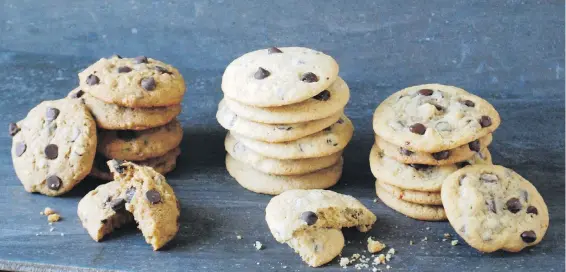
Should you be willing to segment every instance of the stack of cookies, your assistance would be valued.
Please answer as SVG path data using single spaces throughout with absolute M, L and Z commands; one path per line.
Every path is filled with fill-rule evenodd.
M 279 48 L 273 47 L 248 53 L 234 60 L 225 70 L 222 80 L 222 87 L 225 97 L 220 103 L 216 117 L 219 123 L 230 131 L 225 140 L 225 147 L 227 151 L 226 164 L 229 173 L 244 187 L 254 192 L 275 195 L 290 189 L 322 189 L 335 185 L 342 174 L 342 152 L 352 137 L 353 125 L 343 112 L 350 96 L 348 85 L 338 76 L 339 66 L 333 58 L 320 52 L 308 48 L 292 47 Z
M 450 175 L 459 169 L 473 164 L 491 164 L 491 157 L 487 147 L 492 141 L 492 132 L 500 125 L 500 117 L 494 107 L 485 100 L 456 87 L 437 84 L 426 84 L 407 88 L 395 93 L 382 102 L 375 111 L 373 122 L 376 139 L 370 155 L 371 170 L 376 179 L 376 194 L 386 205 L 399 212 L 413 218 L 423 220 L 447 220 L 440 193 L 443 182 Z
M 175 68 L 160 61 L 142 56 L 134 58 L 125 58 L 115 55 L 110 58 L 102 58 L 79 74 L 80 86 L 69 94 L 70 99 L 81 99 L 95 118 L 98 129 L 98 138 L 97 153 L 91 175 L 106 180 L 111 180 L 112 176 L 106 164 L 109 159 L 115 159 L 132 161 L 137 164 L 154 168 L 157 172 L 164 174 L 173 170 L 176 165 L 176 160 L 180 153 L 179 145 L 183 136 L 183 129 L 176 117 L 181 111 L 181 103 L 186 89 L 183 77 Z

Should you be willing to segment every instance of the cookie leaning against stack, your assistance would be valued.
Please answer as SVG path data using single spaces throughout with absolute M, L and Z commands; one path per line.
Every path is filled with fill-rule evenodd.
M 69 99 L 81 99 L 94 116 L 98 128 L 98 141 L 96 160 L 103 163 L 95 163 L 92 170 L 91 175 L 104 180 L 111 180 L 112 176 L 105 163 L 109 159 L 116 159 L 133 161 L 138 164 L 153 167 L 162 174 L 172 171 L 175 167 L 177 157 L 180 153 L 179 145 L 183 136 L 183 130 L 181 125 L 175 118 L 181 111 L 181 104 L 186 88 L 182 75 L 173 67 L 160 61 L 142 56 L 134 58 L 125 58 L 115 55 L 110 58 L 103 58 L 90 66 L 79 74 L 80 86 L 69 94 Z
M 339 66 L 332 57 L 311 49 L 298 47 L 274 47 L 248 53 L 234 60 L 225 70 L 222 80 L 222 87 L 225 97 L 220 103 L 216 116 L 219 123 L 229 131 L 225 141 L 227 171 L 244 187 L 253 192 L 276 195 L 291 189 L 324 189 L 336 184 L 342 173 L 342 152 L 352 137 L 353 125 L 343 112 L 350 95 L 348 86 L 338 75 Z
M 440 193 L 444 180 L 459 169 L 473 164 L 491 164 L 491 156 L 487 148 L 493 139 L 491 133 L 500 125 L 500 119 L 496 110 L 485 100 L 456 87 L 437 84 L 426 84 L 407 88 L 395 93 L 382 102 L 374 112 L 373 125 L 376 138 L 370 157 L 370 164 L 372 172 L 376 178 L 376 194 L 386 205 L 399 212 L 413 218 L 423 220 L 447 220 Z

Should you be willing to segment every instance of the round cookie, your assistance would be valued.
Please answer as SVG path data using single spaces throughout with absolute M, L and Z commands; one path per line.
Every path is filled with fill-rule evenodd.
M 263 49 L 247 53 L 231 62 L 227 67 L 222 78 L 222 89 L 225 96 L 247 105 L 262 107 L 270 107 L 287 105 L 304 101 L 318 94 L 329 87 L 338 78 L 339 66 L 333 58 L 318 51 L 300 47 L 283 47 L 277 48 Z
M 401 200 L 397 198 L 380 187 L 378 182 L 376 184 L 376 193 L 380 200 L 386 205 L 394 210 L 411 218 L 420 220 L 431 221 L 442 221 L 447 219 L 443 206 L 427 205 L 423 205 L 409 202 Z
M 376 186 L 379 186 L 386 192 L 397 198 L 397 199 L 412 203 L 426 205 L 442 205 L 442 202 L 440 193 L 434 192 L 427 192 L 412 190 L 408 190 L 404 189 L 376 180 Z
M 107 130 L 99 130 L 99 135 L 98 152 L 109 158 L 115 159 L 126 160 L 139 161 L 162 156 L 179 145 L 183 137 L 183 129 L 180 123 L 175 118 L 175 120 L 163 126 L 140 131 L 125 130 L 121 131 Z
M 140 107 L 157 107 L 175 105 L 180 104 L 186 89 L 184 79 L 176 68 L 160 61 L 142 56 L 134 58 L 122 58 L 116 55 L 108 59 L 104 58 L 101 59 L 87 68 L 79 74 L 80 86 L 82 90 L 107 103 L 135 108 Z
M 415 164 L 411 165 L 399 162 L 392 158 L 385 156 L 383 152 L 378 146 L 374 145 L 370 153 L 370 167 L 373 174 L 380 182 L 384 182 L 395 186 L 404 189 L 429 192 L 439 192 L 445 178 L 456 171 L 461 167 L 464 167 L 469 164 L 491 164 L 491 155 L 487 149 L 480 152 L 470 159 L 464 162 L 456 164 L 437 166 L 419 165 Z
M 287 243 L 290 247 L 294 249 L 309 266 L 314 267 L 318 267 L 329 262 L 341 253 L 345 243 L 344 237 L 341 230 L 330 228 L 318 228 L 314 229 L 308 229 L 302 232 L 296 234 L 294 238 L 290 239 Z
M 340 160 L 342 152 L 338 152 L 327 156 L 316 158 L 312 158 L 293 160 L 282 160 L 274 159 L 263 156 L 248 148 L 229 133 L 228 133 L 225 140 L 225 149 L 233 158 L 246 164 L 264 173 L 278 175 L 300 175 L 313 172 L 335 165 Z
M 297 103 L 283 106 L 273 107 L 257 107 L 244 104 L 226 97 L 224 100 L 227 107 L 237 115 L 255 122 L 270 124 L 288 124 L 306 122 L 325 118 L 338 112 L 342 112 L 350 97 L 350 91 L 345 81 L 338 77 L 327 89 L 304 101 Z
M 512 252 L 517 252 L 528 246 L 532 246 L 538 244 L 544 236 L 549 224 L 549 218 L 547 206 L 535 187 L 528 181 L 512 170 L 501 166 L 493 165 L 476 165 L 462 169 L 447 177 L 443 185 L 441 194 L 446 213 L 451 224 L 461 237 L 471 246 L 483 252 L 492 252 L 500 249 Z
M 396 160 L 406 164 L 444 165 L 448 164 L 452 164 L 466 160 L 474 156 L 474 154 L 486 148 L 492 141 L 492 133 L 462 146 L 449 150 L 441 151 L 436 153 L 414 152 L 395 145 L 388 142 L 376 135 L 376 144 L 381 148 L 386 156 L 394 158 Z
M 323 189 L 328 188 L 336 184 L 341 177 L 343 161 L 342 158 L 339 162 L 332 166 L 318 171 L 303 175 L 288 176 L 272 175 L 261 172 L 235 159 L 228 154 L 226 155 L 226 167 L 230 175 L 243 187 L 253 192 L 265 194 L 276 195 L 288 190 L 299 189 Z
M 345 148 L 352 137 L 354 129 L 352 123 L 344 114 L 338 121 L 327 129 L 300 139 L 292 141 L 280 143 L 269 143 L 248 138 L 236 133 L 230 132 L 237 140 L 241 142 L 250 149 L 263 156 L 282 160 L 295 159 L 315 158 L 327 156 L 341 151 Z
M 68 97 L 72 99 L 82 99 L 96 121 L 98 127 L 110 130 L 143 130 L 164 125 L 172 121 L 181 111 L 181 105 L 173 105 L 165 107 L 137 108 L 130 108 L 121 106 L 114 104 L 105 103 L 104 101 L 97 99 L 81 90 L 79 87 L 69 93 Z
M 437 84 L 425 84 L 407 88 L 395 93 L 382 102 L 375 111 L 373 119 L 374 132 L 386 141 L 409 150 L 431 153 L 452 149 L 480 138 L 494 131 L 500 125 L 500 118 L 493 106 L 483 99 L 456 87 Z
M 31 110 L 25 118 L 16 124 L 10 123 L 10 135 L 13 135 L 11 153 L 15 171 L 26 191 L 39 193 L 51 196 L 58 196 L 70 190 L 77 184 L 90 172 L 96 151 L 97 139 L 95 122 L 85 105 L 78 100 L 72 101 L 65 99 L 50 101 L 44 101 Z
M 342 112 L 338 112 L 326 118 L 307 122 L 281 125 L 257 123 L 241 117 L 237 115 L 228 108 L 222 100 L 219 104 L 219 108 L 216 117 L 219 123 L 226 129 L 232 131 L 249 138 L 266 142 L 283 142 L 295 140 L 315 133 L 323 130 L 338 121 L 343 114 Z

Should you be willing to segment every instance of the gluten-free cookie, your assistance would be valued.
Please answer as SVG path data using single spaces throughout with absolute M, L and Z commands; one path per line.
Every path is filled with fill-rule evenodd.
M 176 68 L 170 65 L 154 59 L 143 56 L 132 58 L 122 58 L 116 55 L 110 58 L 103 58 L 98 61 L 79 73 L 80 89 L 107 103 L 135 108 L 140 107 L 158 107 L 176 105 L 180 104 L 186 89 L 185 83 L 183 78 Z
M 535 187 L 528 181 L 512 170 L 502 166 L 492 165 L 475 165 L 460 170 L 447 177 L 442 187 L 442 200 L 450 223 L 459 235 L 471 246 L 483 252 L 492 252 L 500 249 L 516 253 L 526 247 L 536 245 L 543 239 L 549 224 L 548 209 L 543 199 Z
M 8 132 L 13 136 L 11 153 L 15 171 L 26 191 L 39 193 L 51 196 L 58 196 L 70 190 L 84 178 L 91 170 L 96 151 L 97 139 L 95 122 L 85 105 L 78 101 L 71 101 L 67 99 L 44 101 L 31 110 L 25 118 L 17 123 L 10 123 Z
M 389 193 L 385 190 L 381 188 L 380 183 L 376 183 L 376 193 L 380 200 L 389 207 L 396 211 L 409 217 L 414 219 L 430 221 L 442 221 L 447 219 L 445 212 L 443 207 L 438 205 L 426 205 L 409 202 L 400 199 Z

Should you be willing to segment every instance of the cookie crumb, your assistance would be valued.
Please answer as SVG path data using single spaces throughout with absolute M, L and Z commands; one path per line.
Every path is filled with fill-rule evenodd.
M 396 252 L 394 248 L 390 248 L 387 253 L 393 255 L 396 253 Z
M 257 241 L 255 241 L 254 245 L 257 251 L 258 250 L 262 250 L 263 248 L 263 244 L 261 242 Z
M 344 257 L 340 258 L 340 260 L 339 265 L 344 268 L 346 268 L 346 267 L 350 262 L 348 258 L 347 257 Z
M 458 244 L 458 240 L 452 240 L 451 243 L 452 246 L 456 246 Z
M 48 221 L 51 222 L 55 222 L 59 221 L 61 217 L 60 216 L 60 215 L 56 213 L 53 213 L 48 216 Z
M 373 201 L 375 203 L 377 203 L 377 198 L 374 198 Z
M 413 240 L 410 240 L 409 243 L 411 245 L 415 244 L 414 243 Z
M 425 236 L 422 240 L 423 241 L 427 241 L 428 239 L 429 238 Z
M 242 237 L 241 235 L 237 235 L 236 237 L 239 241 L 240 239 L 241 241 Z
M 385 259 L 388 263 L 390 261 L 393 255 L 389 253 L 387 253 L 385 257 Z
M 50 216 L 48 215 L 55 214 L 55 211 L 49 207 L 45 207 L 43 213 L 43 215 Z
M 370 236 L 367 240 L 368 245 L 367 245 L 369 253 L 375 253 L 379 252 L 385 248 L 386 246 L 386 245 L 377 240 L 373 240 Z
M 386 258 L 384 254 L 381 254 L 372 261 L 376 264 L 385 264 L 386 260 Z
M 63 236 L 66 234 L 62 233 L 59 235 Z
M 389 269 L 392 267 L 389 265 L 387 265 L 386 268 Z
M 44 215 L 44 212 L 42 211 L 40 211 L 40 215 Z
M 443 234 L 444 238 L 451 238 L 451 235 L 449 233 L 445 233 Z
M 426 230 L 430 230 L 430 227 L 426 227 Z
M 53 232 L 55 228 L 53 227 L 51 227 L 49 231 L 52 232 Z

